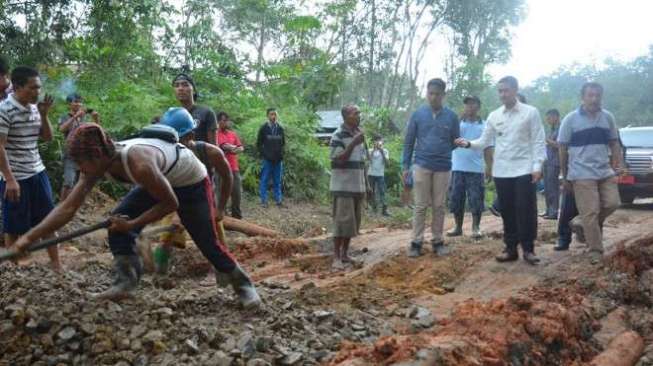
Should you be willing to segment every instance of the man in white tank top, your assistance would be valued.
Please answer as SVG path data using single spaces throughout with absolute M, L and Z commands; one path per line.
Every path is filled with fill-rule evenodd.
M 96 183 L 107 174 L 117 180 L 135 185 L 113 212 L 109 234 L 109 244 L 113 254 L 117 278 L 112 287 L 97 296 L 101 298 L 118 299 L 128 296 L 137 287 L 142 271 L 141 261 L 135 251 L 135 239 L 144 226 L 159 220 L 168 214 L 176 211 L 186 229 L 202 253 L 227 282 L 233 287 L 242 305 L 247 308 L 259 306 L 261 301 L 250 279 L 218 237 L 216 231 L 215 209 L 212 187 L 204 166 L 193 153 L 179 144 L 175 144 L 156 139 L 135 139 L 114 144 L 99 125 L 89 124 L 77 128 L 67 140 L 68 155 L 78 164 L 81 174 L 79 180 L 68 197 L 63 201 L 37 226 L 18 239 L 15 249 L 24 250 L 32 243 L 53 233 L 70 221 Z

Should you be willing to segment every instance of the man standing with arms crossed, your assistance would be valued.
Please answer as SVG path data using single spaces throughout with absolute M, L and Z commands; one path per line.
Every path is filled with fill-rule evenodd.
M 517 246 L 521 244 L 524 260 L 532 266 L 540 261 L 534 254 L 534 242 L 537 236 L 537 217 L 536 184 L 542 177 L 542 165 L 545 159 L 545 135 L 540 116 L 536 108 L 519 102 L 517 98 L 518 80 L 510 75 L 499 80 L 498 91 L 503 106 L 494 111 L 488 116 L 486 128 L 480 138 L 472 141 L 461 138 L 456 141 L 459 146 L 478 149 L 486 148 L 495 143 L 494 161 L 492 170 L 501 209 L 501 216 L 503 220 L 505 251 L 496 257 L 497 262 L 517 261 L 519 257 Z
M 15 91 L 0 103 L 0 170 L 2 177 L 0 184 L 0 197 L 2 197 L 3 219 L 6 246 L 12 246 L 19 236 L 24 234 L 43 220 L 54 207 L 52 191 L 38 148 L 39 139 L 50 142 L 53 136 L 48 114 L 54 100 L 47 94 L 42 102 L 37 102 L 42 88 L 38 71 L 30 67 L 18 66 L 12 70 L 12 84 Z M 53 269 L 58 272 L 62 272 L 57 246 L 47 248 Z
M 619 207 L 620 201 L 616 173 L 621 172 L 625 165 L 614 116 L 602 108 L 603 87 L 597 82 L 589 82 L 584 84 L 581 90 L 582 105 L 576 110 L 568 114 L 563 120 L 559 135 L 561 171 L 563 176 L 563 184 L 567 190 L 572 186 L 582 224 L 584 234 L 589 250 L 591 261 L 598 261 L 603 256 L 603 238 L 601 228 L 605 219 Z
M 402 164 L 404 181 L 408 179 L 413 158 L 413 151 L 415 155 L 414 183 L 415 201 L 412 240 L 410 244 L 409 257 L 417 257 L 421 255 L 422 244 L 424 239 L 424 232 L 426 209 L 432 206 L 432 221 L 431 225 L 432 237 L 431 242 L 433 253 L 443 256 L 447 254 L 448 250 L 444 243 L 442 234 L 445 214 L 445 201 L 450 176 L 452 151 L 455 147 L 454 141 L 459 138 L 459 120 L 456 114 L 443 104 L 446 93 L 446 83 L 440 78 L 430 80 L 427 85 L 427 99 L 429 104 L 421 107 L 413 113 L 408 123 L 404 144 Z

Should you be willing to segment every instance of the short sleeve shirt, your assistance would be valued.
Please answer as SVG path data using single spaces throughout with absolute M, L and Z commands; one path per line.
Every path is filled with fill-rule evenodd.
M 482 150 L 474 149 L 456 148 L 452 154 L 452 171 L 476 173 L 483 173 L 485 167 Z M 461 137 L 469 141 L 480 138 L 485 128 L 485 121 L 468 121 L 464 120 L 460 122 L 460 137 Z
M 389 160 L 389 153 L 387 149 L 384 148 L 380 150 L 378 149 L 370 149 L 369 153 L 370 159 L 370 166 L 369 170 L 368 175 L 378 177 L 383 177 L 385 173 L 385 160 Z
M 558 138 L 559 144 L 567 146 L 568 154 L 568 180 L 598 180 L 613 177 L 615 173 L 610 164 L 610 153 L 609 145 L 610 141 L 618 140 L 618 132 L 614 117 L 611 113 L 602 109 L 593 120 L 581 107 L 566 116 L 562 122 Z
M 229 144 L 234 145 L 238 147 L 243 146 L 238 136 L 234 131 L 228 130 L 223 131 L 219 130 L 216 135 L 216 139 L 218 146 L 222 147 L 222 144 Z M 224 152 L 227 160 L 231 169 L 231 171 L 235 172 L 239 171 L 238 157 L 236 153 L 225 151 Z
M 194 105 L 190 112 L 190 113 L 194 120 L 196 126 L 194 131 L 195 135 L 195 139 L 199 141 L 208 141 L 208 137 L 210 133 L 214 133 L 217 129 L 217 121 L 215 113 L 210 108 L 203 106 L 198 105 Z
M 42 120 L 35 104 L 24 106 L 17 101 L 11 93 L 7 98 L 0 103 L 0 135 L 7 136 L 7 141 L 5 145 L 5 149 L 10 168 L 16 180 L 21 180 L 29 178 L 45 170 L 45 166 L 42 162 L 38 147 L 38 143 L 39 139 Z
M 363 144 L 359 144 L 353 149 L 351 154 L 347 160 L 340 160 L 335 158 L 342 153 L 353 140 L 354 133 L 343 123 L 334 133 L 331 139 L 330 144 L 331 173 L 330 186 L 330 192 L 335 196 L 341 196 L 360 197 L 366 192 L 365 175 L 365 160 L 366 152 Z

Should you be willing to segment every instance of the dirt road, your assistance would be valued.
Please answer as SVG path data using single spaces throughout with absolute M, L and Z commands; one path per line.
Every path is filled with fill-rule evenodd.
M 487 238 L 476 242 L 465 236 L 451 241 L 452 255 L 439 259 L 428 251 L 422 258 L 410 259 L 404 253 L 411 236 L 408 228 L 393 229 L 374 223 L 352 242 L 352 250 L 360 265 L 346 272 L 330 271 L 331 240 L 323 234 L 324 212 L 317 209 L 300 215 L 292 209 L 274 213 L 291 222 L 286 233 L 308 232 L 319 235 L 308 239 L 251 239 L 229 235 L 229 244 L 257 282 L 267 306 L 259 312 L 244 312 L 238 308 L 230 290 L 199 286 L 209 266 L 193 246 L 176 253 L 174 271 L 167 279 L 146 275 L 135 297 L 120 303 L 96 303 L 87 296 L 110 285 L 110 256 L 102 233 L 79 240 L 62 251 L 67 273 L 60 279 L 45 268 L 45 255 L 36 255 L 31 265 L 20 267 L 9 264 L 0 265 L 0 307 L 0 364 L 70 364 L 171 365 L 175 364 L 262 365 L 312 365 L 322 363 L 334 365 L 428 364 L 449 365 L 579 365 L 587 363 L 623 331 L 633 330 L 643 337 L 647 346 L 639 365 L 653 365 L 653 316 L 649 310 L 653 302 L 653 239 L 646 236 L 653 231 L 653 204 L 641 204 L 622 208 L 608 220 L 606 227 L 607 260 L 593 265 L 583 254 L 586 247 L 574 243 L 569 252 L 553 252 L 556 236 L 555 222 L 541 220 L 536 250 L 543 262 L 533 268 L 522 261 L 499 265 L 492 258 L 502 249 L 500 219 L 484 216 L 483 228 Z M 91 223 L 103 210 L 88 210 L 84 220 Z M 298 217 L 309 217 L 303 223 Z

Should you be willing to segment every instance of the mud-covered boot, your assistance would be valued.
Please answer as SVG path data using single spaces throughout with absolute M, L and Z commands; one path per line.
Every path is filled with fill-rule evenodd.
M 472 233 L 471 237 L 476 240 L 482 239 L 483 235 L 481 230 L 480 227 L 481 216 L 479 215 L 473 215 L 472 220 L 473 218 L 472 227 Z
M 238 265 L 231 273 L 221 273 L 216 271 L 216 282 L 218 286 L 225 287 L 230 284 L 237 295 L 242 306 L 247 309 L 261 306 L 261 300 L 253 284 L 245 271 Z
M 445 233 L 449 237 L 454 237 L 463 235 L 462 228 L 464 216 L 464 213 L 456 213 L 454 216 L 455 222 L 455 226 Z
M 107 290 L 99 294 L 94 295 L 94 299 L 99 299 L 118 300 L 130 297 L 132 292 L 138 285 L 142 273 L 142 264 L 139 257 L 136 255 L 116 255 L 114 259 L 114 268 L 116 277 L 111 287 Z

